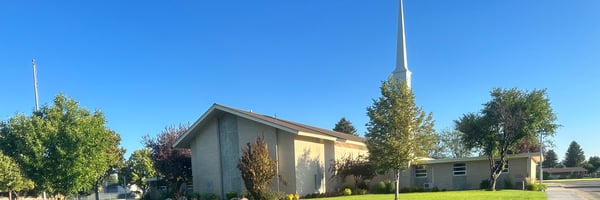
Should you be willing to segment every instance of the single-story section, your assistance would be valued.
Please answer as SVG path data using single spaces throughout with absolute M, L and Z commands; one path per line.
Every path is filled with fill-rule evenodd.
M 562 168 L 543 168 L 543 173 L 548 175 L 546 176 L 550 179 L 571 178 L 577 178 L 582 177 L 586 175 L 587 171 L 585 168 L 581 167 L 566 167 Z
M 487 157 L 471 157 L 469 158 L 441 159 L 432 159 L 422 160 L 419 165 L 414 165 L 401 174 L 401 187 L 419 187 L 429 189 L 436 187 L 439 189 L 455 190 L 472 189 L 479 189 L 482 180 L 489 180 L 490 176 L 490 172 L 489 161 Z M 497 188 L 501 190 L 505 186 L 511 185 L 516 189 L 521 189 L 524 183 L 535 181 L 537 176 L 537 165 L 540 161 L 539 153 L 527 153 L 523 154 L 508 155 L 507 164 L 497 181 Z
M 285 120 L 252 112 L 214 104 L 175 142 L 174 146 L 180 148 L 191 148 L 192 159 L 193 190 L 200 193 L 211 192 L 223 197 L 228 192 L 243 192 L 245 188 L 237 166 L 244 147 L 247 143 L 255 141 L 258 136 L 264 136 L 271 157 L 278 160 L 277 171 L 285 180 L 275 179 L 271 187 L 275 191 L 283 193 L 297 193 L 301 195 L 334 191 L 341 184 L 331 178 L 332 174 L 329 170 L 332 160 L 350 156 L 367 155 L 368 151 L 364 138 L 356 136 Z M 417 165 L 412 166 L 401 174 L 401 187 L 416 187 L 454 190 L 469 189 L 478 189 L 482 180 L 489 179 L 489 163 L 486 156 L 472 158 L 448 159 L 424 159 Z M 516 188 L 520 188 L 524 181 L 536 180 L 536 165 L 541 160 L 538 153 L 509 155 L 506 170 L 497 181 L 497 188 L 503 188 L 505 182 L 510 183 Z M 392 179 L 391 175 L 377 177 L 371 182 L 376 182 L 386 179 Z
M 296 193 L 303 195 L 314 193 L 324 193 L 336 189 L 337 183 L 331 179 L 330 165 L 332 160 L 352 155 L 356 156 L 366 154 L 367 149 L 363 138 L 352 135 L 315 127 L 229 107 L 217 104 L 213 104 L 173 145 L 179 148 L 191 148 L 192 170 L 194 191 L 201 193 L 210 192 L 224 197 L 227 192 L 242 192 L 245 188 L 237 167 L 243 148 L 247 143 L 255 141 L 258 136 L 264 136 L 271 157 L 277 159 L 277 172 L 285 178 L 285 182 L 276 178 L 271 186 L 273 190 L 284 193 Z

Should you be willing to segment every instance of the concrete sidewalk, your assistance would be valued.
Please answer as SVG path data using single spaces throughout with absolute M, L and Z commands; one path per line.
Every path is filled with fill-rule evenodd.
M 583 193 L 576 190 L 568 189 L 567 189 L 563 187 L 560 183 L 546 183 L 547 187 L 546 193 L 547 195 L 547 199 L 550 200 L 585 200 L 589 199 L 586 194 L 581 194 Z

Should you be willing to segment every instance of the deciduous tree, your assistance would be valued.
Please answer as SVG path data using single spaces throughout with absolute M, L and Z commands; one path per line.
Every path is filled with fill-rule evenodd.
M 159 176 L 162 176 L 170 185 L 171 191 L 176 191 L 178 188 L 177 184 L 179 180 L 187 181 L 191 179 L 192 172 L 191 171 L 191 156 L 190 149 L 174 148 L 173 145 L 178 138 L 184 134 L 189 127 L 189 125 L 184 125 L 180 124 L 179 126 L 168 126 L 155 138 L 148 136 L 149 135 L 144 136 L 143 141 L 145 147 L 151 150 L 151 157 L 153 161 L 155 169 Z
M 269 192 L 268 184 L 269 185 L 277 174 L 276 169 L 277 161 L 270 157 L 268 151 L 268 146 L 264 140 L 264 136 L 259 136 L 254 143 L 247 143 L 246 147 L 242 151 L 242 155 L 237 168 L 241 171 L 241 175 L 247 190 L 252 195 L 254 199 L 266 199 Z
M 5 155 L 0 150 L 0 192 L 8 192 L 9 200 L 13 199 L 12 197 L 13 193 L 20 192 L 18 191 L 33 189 L 34 185 L 33 181 L 27 178 L 24 173 L 20 169 L 20 168 L 16 162 L 11 158 Z
M 8 156 L 12 158 L 19 164 L 26 175 L 35 183 L 36 189 L 49 192 L 54 195 L 62 195 L 66 196 L 88 191 L 94 187 L 98 178 L 103 176 L 111 167 L 111 162 L 106 154 L 113 145 L 118 145 L 119 140 L 115 140 L 116 133 L 106 127 L 106 121 L 103 114 L 99 111 L 91 112 L 84 108 L 80 108 L 78 102 L 59 93 L 55 98 L 52 105 L 43 107 L 29 116 L 18 114 L 10 119 L 1 128 L 0 146 Z
M 342 117 L 335 125 L 334 129 L 332 130 L 339 132 L 355 135 L 357 135 L 355 127 L 354 127 L 350 121 L 349 121 L 344 117 Z
M 440 151 L 437 157 L 446 158 L 461 158 L 468 157 L 472 156 L 473 152 L 472 150 L 466 147 L 462 140 L 463 133 L 457 130 L 446 129 L 442 131 L 442 132 L 438 134 L 438 139 L 439 139 L 437 144 Z
M 125 177 L 126 181 L 130 183 L 135 184 L 141 188 L 144 193 L 148 191 L 148 184 L 146 180 L 148 178 L 156 177 L 157 174 L 154 168 L 153 161 L 151 157 L 151 151 L 146 148 L 133 151 L 126 163 L 125 167 L 121 171 L 120 175 Z
M 597 173 L 600 168 L 600 157 L 596 156 L 591 156 L 586 163 L 586 168 L 590 174 Z
M 356 156 L 348 155 L 338 160 L 334 160 L 331 166 L 332 178 L 336 178 L 343 183 L 347 176 L 353 176 L 355 189 L 368 189 L 367 186 L 366 181 L 372 179 L 376 175 L 376 171 L 374 166 L 369 162 L 367 157 L 363 156 Z
M 521 91 L 514 88 L 505 90 L 497 88 L 491 91 L 492 99 L 486 103 L 480 113 L 472 113 L 464 114 L 460 119 L 455 121 L 456 129 L 464 132 L 463 139 L 468 148 L 480 148 L 488 158 L 490 169 L 490 190 L 495 190 L 496 181 L 507 162 L 507 153 L 516 151 L 517 144 L 525 139 L 529 139 L 532 143 L 536 142 L 539 134 L 550 136 L 554 135 L 558 125 L 555 123 L 556 117 L 551 108 L 549 99 L 546 96 L 545 90 Z
M 403 82 L 397 83 L 392 77 L 383 82 L 381 88 L 381 97 L 373 100 L 373 105 L 367 108 L 367 114 L 370 119 L 367 125 L 366 142 L 369 153 L 369 159 L 380 173 L 386 173 L 393 172 L 396 180 L 396 190 L 395 200 L 398 196 L 398 187 L 401 170 L 407 170 L 407 167 L 418 162 L 420 157 L 426 156 L 429 150 L 433 148 L 435 142 L 434 123 L 431 113 L 427 114 L 415 104 L 413 92 Z
M 580 146 L 576 141 L 572 141 L 569 146 L 565 154 L 564 166 L 567 167 L 582 167 L 585 161 L 585 157 L 583 149 Z

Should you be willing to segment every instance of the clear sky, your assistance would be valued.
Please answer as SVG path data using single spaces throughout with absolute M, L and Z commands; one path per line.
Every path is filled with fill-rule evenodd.
M 48 104 L 59 91 L 76 99 L 85 108 L 102 110 L 108 121 L 108 127 L 122 135 L 122 145 L 130 152 L 141 147 L 142 135 L 157 135 L 165 126 L 194 122 L 214 103 L 220 104 L 330 129 L 342 117 L 349 119 L 362 135 L 368 120 L 366 109 L 379 94 L 380 82 L 389 76 L 395 65 L 398 4 L 397 0 L 365 1 L 327 0 L 279 1 L 3 1 L 0 5 L 0 82 L 2 88 L 0 103 L 0 120 L 5 120 L 17 113 L 31 113 L 34 107 L 31 59 L 37 59 L 40 104 Z M 437 131 L 453 127 L 453 121 L 465 113 L 478 111 L 489 98 L 489 91 L 494 88 L 546 89 L 561 127 L 554 139 L 558 156 L 563 157 L 569 142 L 576 140 L 588 156 L 600 156 L 600 117 L 600 0 L 561 0 L 547 1 L 525 0 L 404 0 L 408 64 L 413 73 L 412 82 L 417 104 L 434 116 Z

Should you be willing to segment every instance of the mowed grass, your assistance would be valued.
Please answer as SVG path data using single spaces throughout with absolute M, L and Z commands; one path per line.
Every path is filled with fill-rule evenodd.
M 436 200 L 440 199 L 445 200 L 472 200 L 476 199 L 489 200 L 489 199 L 496 200 L 504 200 L 508 199 L 523 200 L 546 200 L 547 198 L 545 192 L 530 191 L 512 190 L 489 191 L 479 190 L 470 190 L 468 191 L 457 191 L 435 192 L 409 193 L 402 193 L 399 197 L 400 200 Z M 394 200 L 394 194 L 371 194 L 369 195 L 357 195 L 314 199 L 317 200 Z

